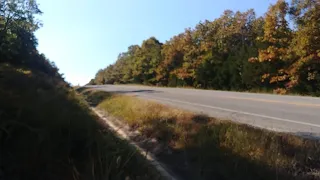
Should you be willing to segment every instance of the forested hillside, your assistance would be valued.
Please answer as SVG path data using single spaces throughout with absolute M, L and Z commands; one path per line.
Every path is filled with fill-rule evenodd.
M 43 180 L 64 180 L 135 179 L 156 179 L 154 172 L 140 155 L 126 143 L 118 138 L 109 130 L 99 122 L 97 117 L 92 113 L 85 102 L 63 78 L 59 73 L 56 66 L 37 50 L 37 40 L 34 33 L 41 25 L 36 16 L 42 14 L 35 0 L 0 0 L 0 180 Z
M 188 28 L 182 33 L 173 37 L 163 44 L 153 37 L 143 41 L 141 46 L 137 45 L 130 46 L 127 52 L 121 53 L 115 63 L 97 72 L 96 77 L 88 84 L 110 84 L 119 83 L 124 84 L 129 83 L 168 86 L 183 86 L 226 90 L 249 91 L 272 91 L 283 94 L 290 93 L 306 94 L 320 96 L 320 0 L 293 0 L 289 3 L 283 0 L 279 0 L 276 4 L 271 5 L 263 17 L 257 17 L 253 9 L 243 12 L 235 12 L 227 10 L 218 18 L 212 21 L 205 20 L 197 24 L 195 28 Z

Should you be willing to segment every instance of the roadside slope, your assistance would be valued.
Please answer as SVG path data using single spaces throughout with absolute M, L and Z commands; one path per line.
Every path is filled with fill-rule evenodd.
M 125 142 L 116 137 L 112 132 L 107 129 L 89 109 L 86 102 L 81 99 L 69 85 L 59 78 L 51 76 L 43 72 L 21 66 L 15 66 L 0 62 L 0 179 L 15 179 L 19 180 L 28 179 L 47 179 L 76 180 L 123 179 L 127 178 L 134 179 L 156 179 L 160 177 L 139 154 Z

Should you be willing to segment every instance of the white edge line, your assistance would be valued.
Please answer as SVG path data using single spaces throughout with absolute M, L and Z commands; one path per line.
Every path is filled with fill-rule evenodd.
M 204 107 L 214 109 L 230 112 L 237 113 L 241 114 L 254 116 L 259 117 L 271 119 L 279 121 L 288 122 L 303 125 L 311 126 L 320 128 L 320 125 L 316 124 L 309 123 L 296 121 L 287 119 L 274 117 L 270 116 L 263 115 L 252 113 L 241 111 L 234 110 L 225 108 L 221 108 L 219 107 L 206 105 L 195 103 L 188 102 L 184 101 L 176 100 L 165 98 L 155 97 L 146 95 L 142 95 L 140 94 L 137 96 L 142 96 L 149 97 L 155 99 L 167 101 L 172 102 L 187 104 L 191 105 Z

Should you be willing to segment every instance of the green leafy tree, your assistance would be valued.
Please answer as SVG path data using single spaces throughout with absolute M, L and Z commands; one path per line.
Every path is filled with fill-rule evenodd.
M 292 48 L 295 53 L 298 57 L 296 62 L 292 64 L 290 70 L 293 75 L 291 86 L 293 86 L 301 93 L 306 93 L 310 94 L 320 95 L 320 41 L 320 0 L 293 0 L 291 7 L 291 14 L 297 29 L 292 44 Z
M 43 13 L 39 9 L 35 0 L 0 0 L 0 62 L 7 62 L 13 64 L 21 65 L 44 72 L 49 75 L 58 77 L 62 78 L 58 72 L 58 68 L 43 55 L 38 52 L 36 48 L 37 44 L 37 40 L 34 33 L 41 25 L 39 21 L 34 17 Z
M 101 85 L 105 84 L 105 80 L 104 75 L 105 71 L 102 69 L 101 69 L 96 73 L 95 78 L 95 84 L 100 85 Z
M 0 0 L 0 51 L 4 52 L 12 53 L 13 52 L 17 53 L 19 50 L 17 47 L 21 41 L 20 37 L 24 35 L 29 37 L 27 38 L 31 38 L 34 43 L 36 43 L 35 39 L 32 33 L 40 27 L 40 23 L 35 19 L 35 15 L 43 14 L 39 9 L 35 0 Z
M 141 48 L 137 51 L 135 55 L 135 59 L 133 67 L 133 73 L 134 79 L 140 83 L 149 84 L 155 84 L 157 83 L 156 76 L 156 70 L 159 65 L 160 64 L 162 59 L 161 55 L 162 43 L 159 42 L 156 38 L 152 37 L 143 42 Z

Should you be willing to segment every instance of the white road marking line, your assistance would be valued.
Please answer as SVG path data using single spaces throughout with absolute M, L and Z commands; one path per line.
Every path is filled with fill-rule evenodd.
M 195 103 L 188 102 L 184 101 L 170 99 L 168 98 L 164 98 L 156 97 L 145 95 L 140 94 L 137 96 L 143 96 L 166 101 L 180 103 L 187 104 L 191 105 L 204 107 L 214 109 L 230 112 L 237 113 L 241 114 L 254 116 L 259 117 L 271 119 L 279 121 L 294 123 L 304 125 L 316 127 L 320 128 L 320 125 L 316 124 L 309 123 L 296 121 L 287 119 L 274 117 L 270 116 L 263 115 L 252 113 L 241 111 L 234 110 L 225 108 L 221 108 L 219 107 L 206 105 Z
M 301 106 L 316 107 L 320 107 L 320 104 L 314 104 L 298 102 L 287 102 L 275 100 L 271 100 L 258 98 L 254 98 L 240 97 L 228 96 L 226 96 L 221 98 L 224 98 L 233 99 L 246 100 L 262 102 L 272 103 L 276 103 L 290 105 Z

